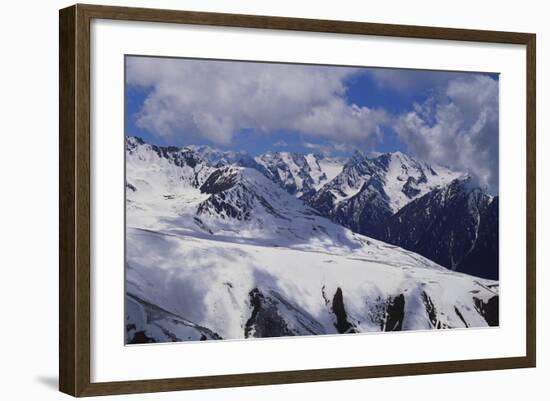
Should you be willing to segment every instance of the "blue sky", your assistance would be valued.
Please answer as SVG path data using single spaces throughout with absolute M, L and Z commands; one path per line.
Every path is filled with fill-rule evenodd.
M 307 153 L 314 151 L 345 156 L 356 149 L 366 152 L 382 152 L 401 151 L 425 160 L 464 170 L 473 170 L 487 186 L 498 187 L 498 74 L 288 64 L 126 56 L 126 134 L 140 136 L 147 142 L 163 145 L 185 146 L 191 144 L 206 144 L 223 149 L 242 150 L 253 155 L 273 150 Z

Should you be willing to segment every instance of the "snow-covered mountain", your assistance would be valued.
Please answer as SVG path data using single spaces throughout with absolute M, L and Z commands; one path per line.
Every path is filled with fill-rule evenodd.
M 207 145 L 189 145 L 184 148 L 191 150 L 199 155 L 212 166 L 217 167 L 221 167 L 231 165 L 254 168 L 265 174 L 266 172 L 261 165 L 257 163 L 255 159 L 247 153 L 242 151 L 238 152 L 234 151 L 229 151 L 213 148 Z
M 316 193 L 311 199 L 309 203 L 324 215 L 357 232 L 369 235 L 375 234 L 378 226 L 408 203 L 434 189 L 447 184 L 462 174 L 441 166 L 430 165 L 416 160 L 400 152 L 387 153 L 374 157 L 368 157 L 357 151 L 346 163 L 341 173 Z
M 205 145 L 190 145 L 185 147 L 196 153 L 213 167 L 234 166 L 253 168 L 261 173 L 293 195 L 300 198 L 306 198 L 311 196 L 325 184 L 331 180 L 342 171 L 344 160 L 312 153 L 306 155 L 288 152 L 269 152 L 253 157 L 245 152 L 240 152 L 221 150 Z
M 301 241 L 305 238 L 311 238 L 315 230 L 320 230 L 324 233 L 332 234 L 332 240 L 339 237 L 335 234 L 343 231 L 341 227 L 319 216 L 318 212 L 306 205 L 260 173 L 255 169 L 231 166 L 226 166 L 214 171 L 199 189 L 204 194 L 209 196 L 197 205 L 196 216 L 201 219 L 205 228 L 211 233 L 232 235 L 239 235 L 242 239 L 249 238 L 255 241 L 274 238 L 278 246 L 284 238 L 291 242 Z
M 392 243 L 421 254 L 448 268 L 487 278 L 498 279 L 499 260 L 498 255 L 498 197 L 492 197 L 473 185 L 468 177 L 455 180 L 443 187 L 434 190 L 410 203 L 382 224 L 377 237 L 387 242 Z
M 269 152 L 258 156 L 254 159 L 269 173 L 266 176 L 281 186 L 288 192 L 300 198 L 308 199 L 312 196 L 324 185 L 329 182 L 337 175 L 341 172 L 344 164 L 342 160 L 312 153 L 305 155 L 287 152 Z
M 149 145 L 135 138 L 128 138 L 126 160 L 127 196 L 126 233 L 126 330 L 128 343 L 200 340 L 441 328 L 498 326 L 498 282 L 451 271 L 413 252 L 364 236 L 330 220 L 254 168 L 230 165 L 216 167 L 192 148 L 166 148 Z
M 164 147 L 148 144 L 136 137 L 128 137 L 126 143 L 126 207 L 129 218 L 138 218 L 155 222 L 166 216 L 193 213 L 194 202 L 204 198 L 197 189 L 210 175 L 215 169 L 210 166 L 207 161 L 195 152 L 186 148 Z M 145 220 L 133 224 L 146 224 Z
M 135 193 L 138 186 L 142 189 L 141 193 L 146 192 L 154 194 L 177 192 L 190 185 L 196 187 L 208 177 L 212 170 L 207 161 L 202 158 L 199 154 L 187 148 L 164 147 L 148 144 L 138 137 L 128 137 L 126 141 L 126 171 L 132 174 L 127 181 L 127 189 Z

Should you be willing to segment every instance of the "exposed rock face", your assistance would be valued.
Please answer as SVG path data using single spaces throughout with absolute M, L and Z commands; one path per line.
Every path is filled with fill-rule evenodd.
M 326 334 L 323 326 L 304 310 L 298 306 L 294 305 L 279 294 L 272 290 L 263 290 L 268 294 L 266 295 L 256 287 L 249 294 L 249 302 L 251 310 L 250 316 L 246 322 L 244 333 L 244 338 L 255 337 L 273 337 L 303 335 L 311 335 Z
M 480 221 L 478 229 L 478 235 L 473 248 L 458 265 L 456 270 L 469 274 L 495 280 L 499 280 L 499 198 L 495 196 L 480 217 Z
M 264 188 L 257 182 L 275 186 L 258 173 L 254 173 L 253 170 L 233 167 L 224 167 L 216 170 L 212 173 L 200 188 L 200 192 L 210 194 L 208 198 L 199 204 L 197 208 L 197 215 L 219 216 L 222 219 L 235 219 L 241 221 L 250 221 L 253 216 L 258 218 L 262 215 L 268 214 L 284 220 L 286 217 L 276 210 L 276 209 L 269 200 Z
M 336 321 L 335 326 L 339 334 L 340 333 L 356 333 L 354 325 L 348 321 L 347 315 L 344 304 L 343 298 L 342 291 L 340 287 L 338 287 L 336 292 L 334 295 L 332 303 L 332 311 L 336 317 Z
M 262 293 L 256 288 L 250 292 L 250 304 L 252 308 L 252 313 L 245 326 L 244 338 L 255 337 L 276 337 L 293 335 L 293 333 L 288 327 L 285 321 L 278 313 L 277 302 L 271 298 L 266 299 Z
M 482 315 L 487 322 L 489 326 L 499 326 L 499 298 L 497 294 L 486 301 L 486 302 L 478 298 L 474 297 L 474 301 L 476 306 L 476 310 Z
M 399 295 L 395 297 L 390 299 L 387 305 L 385 323 L 384 321 L 383 330 L 386 331 L 401 331 L 403 327 L 403 323 L 405 312 L 405 299 L 403 294 L 399 294 Z
M 221 168 L 214 171 L 200 187 L 201 193 L 216 194 L 229 189 L 233 187 L 236 183 L 238 179 L 238 170 L 229 167 Z
M 381 185 L 378 177 L 374 177 L 365 183 L 359 192 L 341 204 L 337 206 L 329 213 L 333 220 L 359 233 L 370 236 L 376 233 L 377 227 L 393 214 L 387 200 L 388 198 Z

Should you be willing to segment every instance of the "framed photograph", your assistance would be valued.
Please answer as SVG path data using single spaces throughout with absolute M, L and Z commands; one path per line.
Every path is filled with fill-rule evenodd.
M 535 34 L 86 5 L 76 5 L 60 11 L 60 390 L 74 396 L 86 396 L 532 367 L 536 366 L 535 266 Z

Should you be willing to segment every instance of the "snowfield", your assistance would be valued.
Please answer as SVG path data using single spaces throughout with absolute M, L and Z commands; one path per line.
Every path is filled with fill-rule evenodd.
M 126 342 L 130 344 L 152 342 L 234 339 L 262 337 L 498 326 L 498 282 L 451 271 L 417 254 L 356 233 L 327 219 L 254 168 L 234 164 L 216 167 L 192 149 L 162 148 L 146 144 L 135 138 L 127 138 L 126 291 Z

